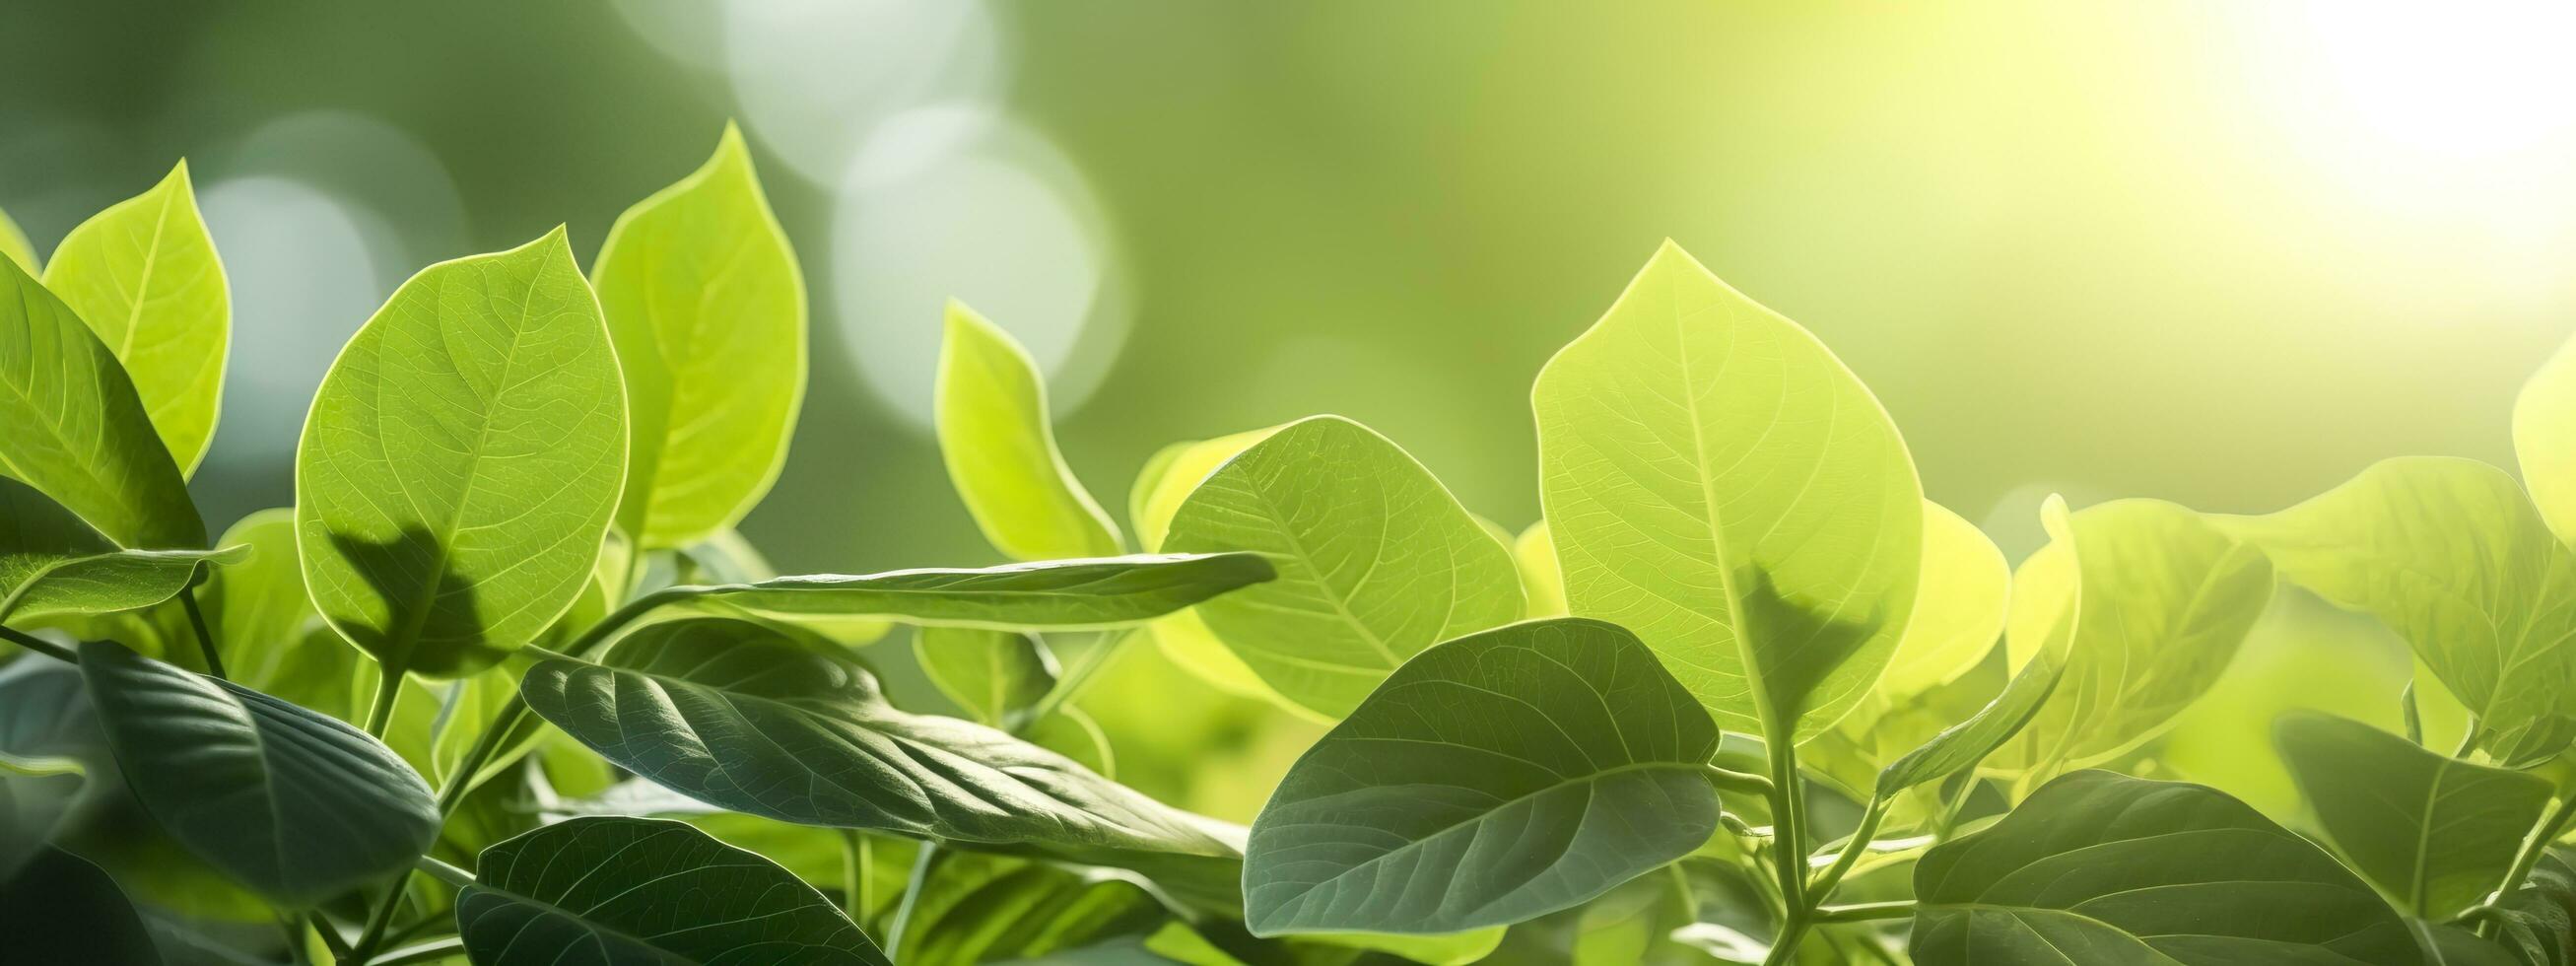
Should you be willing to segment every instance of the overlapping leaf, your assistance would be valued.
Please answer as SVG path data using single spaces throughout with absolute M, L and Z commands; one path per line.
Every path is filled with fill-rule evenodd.
M 974 569 L 925 568 L 868 575 L 819 575 L 783 577 L 746 584 L 718 585 L 696 592 L 691 599 L 698 608 L 793 622 L 827 619 L 877 618 L 921 625 L 1013 629 L 1097 629 L 1133 625 L 1274 577 L 1273 567 L 1256 553 L 1155 554 L 1039 562 Z
M 112 352 L 66 304 L 9 259 L 0 259 L 0 474 L 24 482 L 68 509 L 119 547 L 157 549 L 195 549 L 205 546 L 205 528 L 186 492 L 183 474 L 162 443 L 136 387 Z
M 20 558 L 0 561 L 0 619 L 37 620 L 56 617 L 102 615 L 149 607 L 177 597 L 211 564 L 242 559 L 250 554 L 249 548 L 231 547 L 220 550 L 129 550 L 36 562 Z
M 105 209 L 75 228 L 57 246 L 42 279 L 109 347 L 130 377 L 155 428 L 184 476 L 199 464 L 215 431 L 229 346 L 231 305 L 224 271 L 196 203 L 185 162 L 149 191 Z
M 941 450 L 953 484 L 989 542 L 1008 556 L 1022 560 L 1115 555 L 1121 548 L 1116 528 L 1065 463 L 1056 446 L 1040 374 L 1024 350 L 1000 328 L 960 303 L 950 302 L 946 314 L 946 333 L 936 379 L 936 414 Z
M 1003 729 L 1046 696 L 1056 683 L 1058 670 L 1052 657 L 1041 642 L 1027 633 L 983 629 L 926 627 L 920 630 L 914 646 L 918 661 L 934 685 L 963 708 L 975 722 Z
M 2493 892 L 2552 797 L 2552 783 L 2534 775 L 2455 760 L 2360 722 L 2316 713 L 2295 713 L 2279 721 L 2273 734 L 2282 756 L 2329 842 L 2352 866 L 2410 914 L 2439 921 L 2478 903 Z
M 1155 453 L 1139 473 L 1130 494 L 1130 514 L 1142 550 L 1150 552 L 1162 550 L 1173 515 L 1202 481 L 1227 461 L 1276 430 L 1272 427 L 1205 440 L 1175 443 Z M 1231 692 L 1261 698 L 1303 712 L 1304 708 L 1284 699 L 1210 631 L 1195 611 L 1185 610 L 1154 621 L 1148 628 L 1159 650 L 1174 663 Z

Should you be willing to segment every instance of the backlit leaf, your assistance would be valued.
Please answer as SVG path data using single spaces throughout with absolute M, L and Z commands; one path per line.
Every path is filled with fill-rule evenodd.
M 2512 435 L 2522 475 L 2540 515 L 2563 543 L 2576 544 L 2576 340 L 2555 352 L 2523 386 L 2512 413 Z
M 627 210 L 611 228 L 596 262 L 595 283 L 628 393 L 628 471 L 616 518 L 619 531 L 647 550 L 686 546 L 734 525 L 765 495 L 783 465 L 806 385 L 807 299 L 796 257 L 768 205 L 740 133 L 729 125 L 712 157 L 694 173 Z
M 817 575 L 784 577 L 747 584 L 713 586 L 693 598 L 699 608 L 793 622 L 821 619 L 875 618 L 920 625 L 1010 629 L 1099 629 L 1137 624 L 1236 589 L 1272 579 L 1273 567 L 1256 553 L 1164 554 L 1038 562 L 974 569 L 916 569 L 869 575 Z
M 0 212 L 0 258 L 6 258 L 14 262 L 24 272 L 30 275 L 38 275 L 41 270 L 41 261 L 33 246 L 18 225 L 4 212 Z
M 1006 555 L 1021 560 L 1115 555 L 1122 548 L 1114 525 L 1065 463 L 1055 442 L 1041 376 L 1027 353 L 1000 328 L 962 304 L 951 301 L 946 310 L 946 333 L 936 379 L 936 418 L 941 449 L 952 483 L 989 542 Z
M 1514 559 L 1519 571 L 1530 617 L 1566 616 L 1568 606 L 1562 574 L 1559 569 L 1547 521 L 1541 520 L 1524 530 L 1512 543 Z
M 2274 736 L 2286 765 L 2317 816 L 2326 838 L 2354 869 L 2374 883 L 2404 911 L 2441 921 L 2483 900 L 2495 887 L 2550 801 L 2552 783 L 2534 775 L 2455 760 L 2358 721 L 2311 712 L 2295 712 L 2276 723 Z
M 473 673 L 535 637 L 569 607 L 590 580 L 624 472 L 624 401 L 616 360 L 594 299 L 559 229 L 519 249 L 435 264 L 405 283 L 347 345 L 324 379 L 307 421 L 298 454 L 296 522 L 306 582 L 323 617 L 343 635 L 390 667 L 443 678 Z
M 916 635 L 915 650 L 919 663 L 934 685 L 963 708 L 971 719 L 991 727 L 1008 727 L 1015 717 L 1041 700 L 1057 681 L 1057 666 L 1043 644 L 1027 633 L 984 629 L 924 627 Z
M 1434 643 L 1520 618 L 1523 607 L 1518 575 L 1510 556 L 1429 472 L 1393 443 L 1360 425 L 1337 417 L 1315 417 L 1283 427 L 1228 461 L 1199 484 L 1173 516 L 1165 548 L 1180 552 L 1255 551 L 1278 567 L 1278 580 L 1202 604 L 1195 612 L 1213 633 L 1280 694 L 1325 716 L 1345 715 L 1396 667 Z
M 1915 607 L 1875 691 L 1899 699 L 1920 694 L 1958 678 L 1979 663 L 2003 635 L 2008 607 L 2010 571 L 1997 547 L 1977 527 L 1940 505 L 1925 501 L 1920 592 Z
M 1879 677 L 1909 619 L 1921 560 L 1922 497 L 1910 456 L 1888 416 L 1859 380 L 1810 333 L 1727 286 L 1674 245 L 1666 243 L 1601 320 L 1547 363 L 1534 388 L 1544 504 L 1572 613 L 1612 621 L 1635 631 L 1725 728 L 1755 733 L 1809 735 L 1826 727 Z
M 161 549 L 197 549 L 205 546 L 205 528 L 186 492 L 183 474 L 161 441 L 135 387 L 111 351 L 69 307 L 10 260 L 0 259 L 0 474 L 23 482 L 65 507 L 119 547 Z
M 1512 923 L 1576 905 L 1697 848 L 1716 828 L 1719 801 L 1702 768 L 1717 748 L 1718 732 L 1694 700 L 1632 635 L 1613 625 L 1575 617 L 1511 625 L 1443 643 L 1417 655 L 1295 763 L 1253 825 L 1245 872 L 1246 922 L 1256 934 L 1347 931 L 1443 933 Z
M 1139 473 L 1131 493 L 1130 511 L 1141 549 L 1150 552 L 1161 551 L 1173 514 L 1207 476 L 1228 460 L 1275 431 L 1273 427 L 1205 440 L 1172 444 L 1157 452 Z M 1208 629 L 1195 612 L 1185 610 L 1155 621 L 1147 626 L 1159 650 L 1174 663 L 1233 693 L 1269 700 L 1308 715 L 1313 714 L 1280 696 Z
M 2020 669 L 2001 694 L 1972 717 L 1939 733 L 1925 744 L 1902 757 L 1881 772 L 1874 793 L 1883 798 L 1972 768 L 2025 728 L 2060 684 L 2067 662 L 2062 652 L 2044 652 Z
M 130 550 L 54 560 L 21 570 L 0 562 L 0 619 L 37 620 L 53 617 L 108 614 L 154 606 L 181 594 L 208 565 L 248 557 L 248 547 L 230 547 L 220 550 Z
M 74 228 L 55 250 L 42 279 L 120 359 L 158 433 L 184 476 L 198 465 L 215 431 L 229 344 L 231 307 L 226 276 L 196 202 L 184 161 L 151 190 L 110 207 Z

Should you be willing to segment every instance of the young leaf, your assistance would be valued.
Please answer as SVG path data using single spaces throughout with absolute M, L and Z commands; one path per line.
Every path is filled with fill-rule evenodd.
M 184 160 L 151 190 L 103 210 L 71 231 L 55 250 L 42 280 L 87 324 L 122 363 L 158 433 L 184 477 L 200 463 L 215 430 L 228 352 L 231 309 L 226 277 L 196 203 Z
M 225 531 L 217 546 L 246 548 L 245 556 L 220 563 L 199 595 L 205 614 L 236 682 L 329 713 L 345 713 L 353 651 L 335 639 L 323 647 L 306 646 L 309 634 L 320 622 L 304 586 L 291 508 L 277 508 L 250 513 Z M 337 702 L 311 700 L 323 692 L 344 696 Z
M 1932 847 L 1915 867 L 1914 888 L 1919 904 L 1909 949 L 1920 966 L 2014 963 L 2154 964 L 2198 966 L 2292 962 L 2416 966 L 2421 960 L 2403 922 L 2388 903 L 2319 847 L 2275 825 L 2241 802 L 2204 786 L 2143 780 L 2100 771 L 2081 771 L 2050 782 L 1993 827 Z
M 626 211 L 611 228 L 596 263 L 595 283 L 629 396 L 628 471 L 616 517 L 618 529 L 646 550 L 686 546 L 736 524 L 769 489 L 784 462 L 806 383 L 807 305 L 797 260 L 767 203 L 740 133 L 728 125 L 712 157 L 699 170 Z
M 692 597 L 702 608 L 792 622 L 815 619 L 879 618 L 920 625 L 1013 629 L 1100 629 L 1136 624 L 1243 587 L 1272 579 L 1275 571 L 1260 555 L 1248 553 L 1168 554 L 1037 562 L 976 569 L 917 569 L 858 576 L 826 575 L 784 577 L 747 584 L 713 586 Z
M 809 825 L 869 829 L 997 851 L 1034 851 L 1084 862 L 1117 865 L 1124 854 L 1164 853 L 1232 859 L 1237 850 L 1216 837 L 1205 820 L 1170 808 L 1006 733 L 960 720 L 908 714 L 888 705 L 868 672 L 760 624 L 703 617 L 649 625 L 617 643 L 604 665 L 558 659 L 541 662 L 527 673 L 522 690 L 532 710 L 612 762 L 673 790 L 719 807 Z
M 624 393 L 600 311 L 559 229 L 519 249 L 432 265 L 404 284 L 348 344 L 323 380 L 304 430 L 296 465 L 298 541 L 307 584 L 322 615 L 341 634 L 391 668 L 439 677 L 470 675 L 535 637 L 571 605 L 588 582 L 624 476 Z
M 2326 838 L 2351 865 L 2412 916 L 2444 920 L 2483 900 L 2494 888 L 2549 803 L 2552 783 L 2535 775 L 2457 761 L 2360 722 L 2313 712 L 2295 712 L 2276 723 L 2273 735 L 2293 779 L 2316 813 Z
M 2527 381 L 2517 398 L 2512 415 L 2512 437 L 2522 474 L 2538 512 L 2563 543 L 2576 544 L 2576 339 L 2553 354 Z
M 2268 516 L 2222 518 L 2221 523 L 2261 545 L 2286 577 L 2339 605 L 2371 613 L 2409 642 L 2421 660 L 2478 721 L 2481 748 L 2509 763 L 2527 763 L 2550 757 L 2576 736 L 2576 616 L 2565 603 L 2576 596 L 2576 553 L 2553 536 L 2521 488 L 2506 473 L 2476 461 L 2438 456 L 2384 460 L 2329 492 Z
M 795 963 L 819 966 L 886 966 L 887 958 L 832 902 L 791 874 L 759 855 L 729 846 L 683 823 L 642 818 L 590 817 L 545 826 L 484 850 L 477 861 L 475 883 L 460 890 L 456 905 L 457 929 L 475 966 L 605 966 L 628 963 Z
M 1807 331 L 1732 289 L 1668 241 L 1597 325 L 1567 346 L 1541 371 L 1534 390 L 1544 503 L 1573 614 L 1619 622 L 1647 642 L 1724 728 L 1803 738 L 1828 726 L 1878 678 L 1908 620 L 1921 561 L 1922 496 L 1910 457 L 1889 417 L 1858 379 Z
M 2064 641 L 2071 613 L 2075 622 L 2063 680 L 2018 738 L 1996 755 L 1997 768 L 2041 775 L 2107 760 L 2158 734 L 2217 681 L 2268 603 L 2275 581 L 2261 551 L 2230 538 L 2187 509 L 2162 501 L 2130 499 L 2085 508 L 2015 573 L 2006 645 L 2015 668 Z
M 71 511 L 116 545 L 129 548 L 194 549 L 205 546 L 205 528 L 186 492 L 183 474 L 158 436 L 136 388 L 112 353 L 66 304 L 11 261 L 0 258 L 0 474 L 24 482 Z
M 936 418 L 941 449 L 952 483 L 989 542 L 1006 555 L 1019 560 L 1116 555 L 1121 545 L 1114 524 L 1075 477 L 1057 449 L 1040 374 L 1027 353 L 1000 328 L 962 304 L 952 301 L 946 309 L 946 333 L 936 378 Z
M 2043 652 L 2022 668 L 1995 699 L 1969 719 L 1939 733 L 1927 743 L 1898 759 L 1880 773 L 1875 790 L 1876 797 L 1888 798 L 1913 787 L 1971 769 L 2026 727 L 2057 687 L 2067 664 L 2062 652 Z
M 1577 617 L 1510 625 L 1440 644 L 1417 655 L 1294 764 L 1252 826 L 1245 868 L 1246 924 L 1258 935 L 1339 931 L 1442 933 L 1513 923 L 1575 905 L 1694 850 L 1716 830 L 1719 807 L 1703 767 L 1718 746 L 1713 722 L 1636 637 L 1613 625 Z
M 1004 727 L 1040 701 L 1056 683 L 1058 671 L 1053 658 L 1042 643 L 1027 633 L 983 629 L 924 627 L 915 636 L 915 654 L 924 671 L 934 685 L 966 711 L 972 720 L 990 727 Z
M 161 966 L 165 961 L 131 901 L 108 874 L 85 859 L 48 845 L 13 876 L 0 876 L 0 937 L 6 937 L 0 953 L 12 962 L 78 964 L 85 966 Z
M 128 787 L 164 830 L 199 857 L 244 884 L 286 905 L 305 906 L 406 867 L 427 849 L 439 831 L 439 814 L 426 783 L 385 746 L 346 724 L 246 688 L 146 659 L 113 642 L 82 643 L 80 661 L 93 705 Z
M 1524 606 L 1513 559 L 1427 470 L 1389 440 L 1349 420 L 1328 416 L 1306 419 L 1279 429 L 1211 473 L 1176 511 L 1164 546 L 1175 551 L 1255 550 L 1277 564 L 1279 580 L 1198 606 L 1196 612 L 1210 630 L 1280 694 L 1327 717 L 1344 716 L 1395 668 L 1436 642 L 1519 619 Z
M 1562 574 L 1559 569 L 1547 522 L 1542 520 L 1525 529 L 1511 544 L 1526 599 L 1528 616 L 1535 618 L 1566 616 L 1568 607 Z
M 1200 441 L 1176 443 L 1159 450 L 1139 472 L 1130 495 L 1130 516 L 1142 550 L 1160 552 L 1173 515 L 1203 480 L 1228 460 L 1275 431 L 1273 427 Z M 1303 714 L 1312 713 L 1280 696 L 1208 629 L 1194 611 L 1183 610 L 1147 625 L 1159 650 L 1175 664 L 1231 692 L 1274 702 Z
M 18 225 L 4 212 L 0 212 L 0 257 L 13 261 L 23 272 L 31 276 L 38 275 L 41 270 L 41 262 L 33 246 Z
M 179 595 L 211 564 L 240 560 L 248 555 L 248 548 L 235 546 L 219 550 L 128 550 L 88 556 L 55 559 L 22 568 L 0 561 L 0 619 L 33 620 L 66 616 L 102 615 L 154 606 Z
M 1924 502 L 1921 582 L 1916 604 L 1887 667 L 1874 690 L 1895 700 L 1920 695 L 1956 679 L 1981 662 L 2003 634 L 2008 608 L 2010 572 L 1999 549 L 1977 527 L 1939 504 Z

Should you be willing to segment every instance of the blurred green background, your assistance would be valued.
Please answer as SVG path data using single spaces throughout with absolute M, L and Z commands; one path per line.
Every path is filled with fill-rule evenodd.
M 290 455 L 308 395 L 339 346 L 398 282 L 427 262 L 514 245 L 566 222 L 585 261 L 618 211 L 695 167 L 729 118 L 741 122 L 808 276 L 814 323 L 813 384 L 784 477 L 742 529 L 785 569 L 853 571 L 995 560 L 950 491 L 926 423 L 942 299 L 959 295 L 1026 341 L 1051 373 L 1065 450 L 1082 478 L 1114 508 L 1147 455 L 1163 445 L 1334 411 L 1367 422 L 1408 447 L 1480 513 L 1516 529 L 1538 514 L 1528 383 L 1552 351 L 1594 321 L 1662 238 L 1675 238 L 1733 285 L 1813 329 L 1876 390 L 1907 435 L 1929 495 L 1984 525 L 2015 558 L 2037 544 L 2040 497 L 2157 496 L 2220 512 L 2282 507 L 2391 454 L 2462 454 L 2511 466 L 2507 413 L 2519 383 L 2576 325 L 2575 11 L 2543 4 L 1977 4 L 918 2 L 871 0 L 594 0 L 583 2 L 12 3 L 0 16 L 0 201 L 41 247 L 186 157 L 234 285 L 236 344 L 221 431 L 194 485 L 214 524 L 291 500 Z M 2355 645 L 2374 649 L 2316 700 L 2387 709 L 2403 652 L 2375 628 L 2293 601 L 2239 670 L 2288 676 Z M 2268 716 L 2229 698 L 2212 732 Z

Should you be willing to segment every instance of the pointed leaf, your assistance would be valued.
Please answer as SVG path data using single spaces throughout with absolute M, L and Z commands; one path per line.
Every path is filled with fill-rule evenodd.
M 787 239 L 770 210 L 740 133 L 729 125 L 710 160 L 687 177 L 629 209 L 614 223 L 597 259 L 595 281 L 629 397 L 629 469 L 616 517 L 619 530 L 646 550 L 686 546 L 734 525 L 765 495 L 783 465 L 806 385 L 807 308 L 802 276 Z
M 183 474 L 158 436 L 137 390 L 111 351 L 69 307 L 10 260 L 0 259 L 0 474 L 23 482 L 67 508 L 119 547 L 193 550 L 205 545 L 205 528 L 186 492 Z
M 0 563 L 0 619 L 30 621 L 63 616 L 101 615 L 150 607 L 172 599 L 185 590 L 208 565 L 243 559 L 249 555 L 248 548 L 236 546 L 212 551 L 170 550 L 131 550 L 52 560 L 21 571 Z
M 13 261 L 22 271 L 31 276 L 38 275 L 41 270 L 41 261 L 34 247 L 17 224 L 4 212 L 0 212 L 0 257 Z
M 607 966 L 634 963 L 793 963 L 820 966 L 885 966 L 887 958 L 838 908 L 811 887 L 760 855 L 734 848 L 678 821 L 594 816 L 546 826 L 485 849 L 477 862 L 475 882 L 457 895 L 457 926 L 475 966 Z
M 1153 553 L 1162 550 L 1172 516 L 1206 477 L 1231 458 L 1276 430 L 1272 427 L 1205 440 L 1172 444 L 1157 452 L 1139 473 L 1131 493 L 1130 511 L 1141 549 Z M 1185 610 L 1152 622 L 1148 628 L 1161 652 L 1179 666 L 1231 692 L 1267 700 L 1308 715 L 1312 713 L 1280 696 L 1208 629 L 1195 612 Z
M 430 846 L 441 822 L 427 785 L 383 744 L 343 723 L 255 691 L 146 659 L 112 642 L 83 642 L 79 653 L 91 700 L 129 788 L 164 830 L 199 857 L 244 884 L 290 907 L 310 904 L 407 867 Z
M 2283 963 L 2416 966 L 2421 960 L 2402 920 L 2377 894 L 2320 848 L 2268 821 L 2247 805 L 2204 786 L 2143 780 L 2100 771 L 2082 771 L 2051 781 L 1993 827 L 1931 848 L 1916 866 L 1914 888 L 1919 904 L 1909 949 L 1920 966 L 2009 963 L 2154 964 L 2158 966 L 2227 966 Z
M 1668 241 L 1597 325 L 1567 346 L 1542 370 L 1533 393 L 1540 443 L 1543 500 L 1573 613 L 1613 621 L 1636 632 L 1726 728 L 1760 734 L 1813 735 L 1858 700 L 1886 665 L 1912 610 L 1920 558 L 1922 497 L 1910 457 L 1889 417 L 1858 379 L 1810 333 L 1732 289 Z
M 2066 666 L 2066 659 L 2058 653 L 2042 653 L 2022 668 L 1995 699 L 1969 719 L 1939 733 L 1927 743 L 1897 760 L 1880 773 L 1874 795 L 1887 798 L 1913 787 L 1973 768 L 2027 726 L 2058 686 Z
M 538 635 L 572 604 L 588 582 L 624 475 L 624 403 L 617 365 L 597 306 L 560 229 L 519 249 L 436 264 L 406 282 L 349 343 L 325 377 L 304 430 L 297 461 L 297 529 L 306 582 L 322 615 L 338 632 L 391 667 L 443 678 L 473 673 Z
M 1240 550 L 1261 552 L 1279 568 L 1279 580 L 1201 605 L 1195 612 L 1213 633 L 1278 693 L 1327 717 L 1347 714 L 1401 663 L 1439 641 L 1519 619 L 1524 606 L 1511 555 L 1418 463 L 1396 445 L 1355 422 L 1327 416 L 1306 419 L 1277 430 L 1209 475 L 1176 511 L 1164 547 L 1181 552 Z
M 2269 516 L 2226 518 L 2221 521 L 2262 546 L 2287 578 L 2339 605 L 2370 613 L 2407 640 L 2423 663 L 2478 721 L 2481 748 L 2507 762 L 2534 762 L 2565 748 L 2576 728 L 2576 635 L 2576 609 L 2564 605 L 2576 595 L 2576 554 L 2552 535 L 2519 485 L 2500 470 L 2468 459 L 2413 457 L 2382 461 L 2325 494 Z
M 2346 860 L 2407 912 L 2427 919 L 2444 920 L 2483 900 L 2495 888 L 2547 806 L 2553 790 L 2551 782 L 2534 775 L 2454 760 L 2357 721 L 2311 712 L 2295 712 L 2276 723 L 2273 735 L 2289 771 L 2315 812 L 2326 838 Z
M 1573 906 L 1698 848 L 1716 829 L 1719 801 L 1702 768 L 1717 748 L 1718 729 L 1640 641 L 1616 626 L 1577 617 L 1516 624 L 1443 643 L 1417 655 L 1295 763 L 1253 825 L 1245 869 L 1246 922 L 1257 935 L 1358 930 L 1395 933 L 1444 933 L 1512 923 Z
M 915 652 L 925 674 L 940 691 L 959 704 L 973 721 L 992 727 L 1005 727 L 1045 697 L 1056 683 L 1058 672 L 1055 660 L 1042 643 L 1027 633 L 981 629 L 924 627 L 916 635 Z
M 193 471 L 205 454 L 216 426 L 229 345 L 231 304 L 224 271 L 197 205 L 184 161 L 150 191 L 107 208 L 72 230 L 55 249 L 42 281 L 91 327 L 122 363 L 158 433 L 183 475 Z
M 950 302 L 946 314 L 946 332 L 936 380 L 936 418 L 941 449 L 952 483 L 989 542 L 1007 556 L 1022 560 L 1115 555 L 1121 548 L 1116 528 L 1065 463 L 1055 442 L 1041 376 L 1027 353 L 1000 328 L 960 303 Z
M 869 575 L 809 575 L 706 588 L 692 598 L 700 608 L 793 622 L 816 619 L 877 618 L 921 625 L 1014 629 L 1098 629 L 1136 624 L 1273 577 L 1272 566 L 1255 553 L 1165 554 L 1037 562 L 976 569 L 916 569 Z

